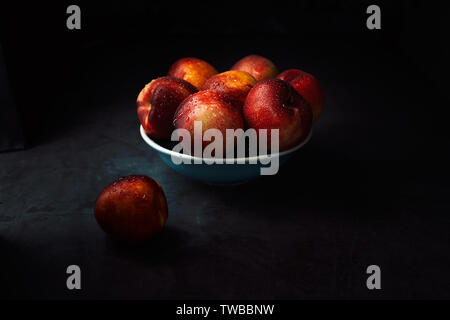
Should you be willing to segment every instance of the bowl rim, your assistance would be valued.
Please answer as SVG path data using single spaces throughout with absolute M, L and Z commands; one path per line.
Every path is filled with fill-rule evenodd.
M 218 159 L 212 158 L 202 158 L 173 151 L 162 146 L 157 143 L 147 135 L 142 125 L 140 125 L 140 132 L 141 136 L 146 143 L 151 147 L 159 152 L 170 156 L 174 156 L 182 159 L 191 160 L 203 161 L 208 160 L 214 161 Z M 305 139 L 297 145 L 290 149 L 274 154 L 256 155 L 258 156 L 235 158 L 223 158 L 225 162 L 226 159 L 233 160 L 233 162 L 242 162 L 257 161 L 261 159 L 271 158 L 276 156 L 281 157 L 292 153 L 296 151 L 308 143 L 312 136 L 312 128 L 309 133 Z

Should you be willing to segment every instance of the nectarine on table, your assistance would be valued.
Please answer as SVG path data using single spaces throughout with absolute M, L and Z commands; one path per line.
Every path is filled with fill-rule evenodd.
M 236 63 L 231 69 L 232 70 L 244 71 L 250 74 L 258 81 L 277 77 L 278 71 L 276 67 L 273 62 L 266 58 L 258 55 L 250 55 L 243 58 Z
M 311 106 L 313 114 L 313 123 L 319 118 L 323 111 L 324 105 L 324 100 L 323 91 L 321 86 L 318 80 L 312 75 L 308 73 L 298 69 L 290 69 L 283 72 L 276 77 L 279 79 L 284 80 L 290 83 L 295 89 L 298 93 L 304 97 L 306 101 L 308 101 Z
M 164 139 L 169 139 L 173 130 L 172 120 L 175 111 L 183 100 L 191 94 L 197 92 L 197 89 L 189 83 L 181 79 L 165 76 L 153 80 L 142 89 L 137 99 L 137 112 L 139 120 L 147 134 L 153 138 Z
M 197 58 L 188 57 L 177 60 L 170 68 L 167 75 L 177 78 L 182 79 L 190 83 L 200 90 L 203 86 L 204 82 L 212 76 L 218 73 L 216 69 L 211 65 L 205 61 Z
M 150 238 L 161 231 L 168 217 L 168 209 L 166 199 L 162 188 L 158 182 L 149 177 L 141 175 L 132 175 L 120 179 L 105 188 L 100 194 L 95 205 L 95 216 L 97 221 L 103 230 L 108 234 L 117 239 L 129 242 L 137 242 L 146 240 Z
M 245 120 L 248 126 L 257 130 L 262 129 L 267 129 L 269 133 L 271 129 L 279 129 L 279 150 L 282 151 L 293 147 L 305 139 L 311 130 L 312 120 L 312 113 L 311 108 L 307 101 L 287 82 L 279 79 L 270 79 L 258 82 L 250 91 L 247 97 L 243 110 Z M 270 145 L 269 139 L 271 135 L 269 134 L 268 141 L 268 145 Z
M 210 90 L 220 92 L 226 95 L 235 100 L 241 108 L 244 104 L 248 93 L 251 89 L 257 82 L 255 78 L 247 72 L 243 71 L 232 70 L 215 75 L 208 79 L 203 85 L 202 90 Z

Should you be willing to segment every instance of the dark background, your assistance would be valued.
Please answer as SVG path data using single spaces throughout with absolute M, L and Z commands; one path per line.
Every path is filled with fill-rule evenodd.
M 450 68 L 446 9 L 440 4 L 421 1 L 348 2 L 335 0 L 286 3 L 241 2 L 193 3 L 111 1 L 103 3 L 78 2 L 82 13 L 82 30 L 66 30 L 66 8 L 70 3 L 1 4 L 1 41 L 9 79 L 27 143 L 26 150 L 0 154 L 0 249 L 2 253 L 0 295 L 6 298 L 412 298 L 448 298 L 450 293 L 449 219 L 448 150 L 448 73 Z M 152 79 L 165 74 L 173 61 L 184 56 L 201 57 L 223 72 L 239 59 L 253 52 L 268 57 L 282 70 L 297 67 L 316 75 L 325 89 L 326 111 L 315 127 L 312 141 L 276 175 L 236 187 L 211 187 L 187 179 L 168 169 L 140 138 L 134 102 L 141 88 Z M 169 204 L 169 218 L 166 230 L 148 244 L 134 248 L 121 245 L 105 237 L 93 218 L 93 205 L 100 190 L 118 177 L 131 174 L 149 174 L 163 185 Z M 71 292 L 65 288 L 65 267 L 77 263 L 83 270 L 83 291 Z M 365 287 L 367 265 L 378 264 L 382 271 L 382 290 L 374 292 Z M 374 2 L 382 9 L 382 31 L 366 29 L 366 7 Z

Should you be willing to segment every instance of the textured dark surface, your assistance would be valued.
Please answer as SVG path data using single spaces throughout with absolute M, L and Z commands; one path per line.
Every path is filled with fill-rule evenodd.
M 321 34 L 307 38 L 284 33 L 235 36 L 239 30 L 230 29 L 233 36 L 207 37 L 136 38 L 129 41 L 119 31 L 127 21 L 132 26 L 141 20 L 123 17 L 110 27 L 99 18 L 96 24 L 87 16 L 86 31 L 96 27 L 92 41 L 77 42 L 85 33 L 43 38 L 41 46 L 35 44 L 37 61 L 28 61 L 17 54 L 12 69 L 22 69 L 37 84 L 16 96 L 28 106 L 26 128 L 31 145 L 28 150 L 0 154 L 0 297 L 5 298 L 388 298 L 450 297 L 449 255 L 450 227 L 448 133 L 448 100 L 421 71 L 430 63 L 440 65 L 427 48 L 411 51 L 417 43 L 411 33 L 411 45 L 399 49 L 397 40 L 364 33 L 363 21 L 355 18 L 342 23 L 334 16 L 338 9 L 321 12 L 321 23 L 331 19 L 330 26 L 321 26 Z M 201 184 L 178 175 L 164 164 L 139 136 L 135 100 L 140 89 L 153 78 L 164 74 L 175 59 L 185 56 L 197 56 L 211 62 L 220 70 L 225 70 L 241 57 L 252 52 L 270 57 L 280 69 L 298 67 L 317 76 L 322 82 L 326 96 L 325 112 L 315 127 L 312 140 L 283 167 L 278 175 L 235 187 L 218 187 Z M 97 196 L 105 186 L 120 177 L 132 174 L 147 174 L 160 182 L 167 196 L 170 215 L 165 230 L 146 245 L 131 247 L 112 241 L 101 230 L 94 219 L 93 208 Z M 378 264 L 382 272 L 382 291 L 368 291 L 365 285 L 367 265 Z M 82 271 L 82 291 L 66 290 L 66 266 L 78 264 Z M 362 38 L 332 34 L 333 26 L 351 30 L 361 25 Z M 74 40 L 76 45 L 69 50 L 66 43 L 62 39 Z M 95 40 L 95 34 L 109 34 L 105 39 Z M 294 21 L 290 19 L 287 30 L 295 30 Z M 65 53 L 68 58 L 55 61 L 55 57 Z M 121 6 L 111 6 L 117 16 Z M 269 30 L 278 30 L 275 19 Z M 27 72 L 34 65 L 37 73 Z M 202 30 L 200 23 L 192 33 Z M 14 47 L 10 42 L 10 58 Z M 15 79 L 27 82 L 16 74 Z

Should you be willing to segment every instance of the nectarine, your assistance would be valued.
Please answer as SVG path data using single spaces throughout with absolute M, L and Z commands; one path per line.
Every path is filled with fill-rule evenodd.
M 205 131 L 209 129 L 217 129 L 226 137 L 226 129 L 236 129 L 245 127 L 241 109 L 234 104 L 222 93 L 210 90 L 204 90 L 190 96 L 184 100 L 176 111 L 174 117 L 174 127 L 177 129 L 186 129 L 189 133 L 192 139 L 194 139 L 194 121 L 200 121 L 202 126 L 202 136 Z M 210 143 L 207 141 L 203 141 L 203 147 Z M 226 142 L 224 140 L 224 147 Z
M 149 177 L 141 175 L 132 175 L 120 179 L 105 188 L 100 194 L 95 205 L 95 216 L 97 221 L 103 230 L 113 237 L 123 241 L 134 242 L 142 241 L 150 238 L 161 231 L 168 217 L 168 209 L 166 199 L 163 191 L 159 183 Z
M 211 65 L 205 61 L 197 58 L 188 57 L 177 60 L 170 68 L 167 75 L 177 78 L 182 79 L 190 83 L 200 90 L 204 83 L 204 82 L 212 76 L 218 73 L 216 69 Z
M 257 82 L 255 78 L 248 73 L 243 71 L 232 70 L 215 75 L 208 79 L 203 85 L 202 90 L 210 90 L 220 92 L 235 100 L 241 108 L 243 106 L 248 93 L 251 89 Z
M 137 112 L 139 120 L 147 134 L 153 138 L 166 139 L 170 138 L 173 127 L 172 123 L 174 112 L 182 101 L 191 94 L 197 92 L 196 88 L 184 80 L 166 76 L 155 79 L 145 86 L 141 91 L 137 99 Z
M 236 63 L 230 70 L 236 70 L 248 72 L 250 74 L 258 81 L 273 78 L 279 73 L 276 67 L 273 62 L 266 58 L 258 55 L 250 55 L 243 58 Z
M 313 114 L 313 123 L 319 118 L 323 111 L 324 105 L 324 97 L 322 88 L 318 80 L 312 75 L 301 70 L 297 69 L 290 69 L 283 72 L 276 77 L 279 79 L 284 80 L 290 83 L 295 89 L 298 93 L 304 97 L 306 101 L 308 101 L 311 106 Z
M 299 94 L 295 90 L 288 82 L 277 79 L 271 79 L 258 82 L 250 91 L 247 97 L 243 110 L 245 120 L 248 126 L 257 130 L 262 129 L 267 129 L 269 133 L 271 129 L 279 129 L 279 150 L 282 151 L 291 148 L 298 144 L 306 138 L 311 128 L 312 120 L 312 115 L 311 108 L 307 101 Z

